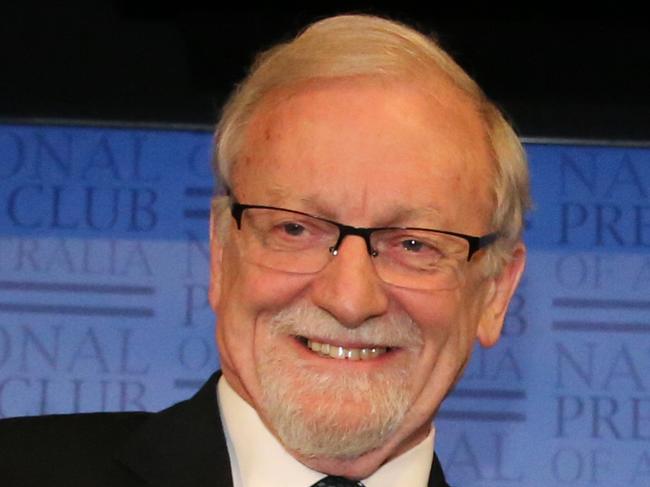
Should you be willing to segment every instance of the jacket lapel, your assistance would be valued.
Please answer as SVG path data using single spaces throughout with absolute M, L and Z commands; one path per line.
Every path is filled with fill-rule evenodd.
M 231 468 L 216 398 L 216 385 L 221 373 L 215 373 L 191 399 L 182 402 L 151 416 L 133 434 L 117 455 L 117 459 L 148 484 L 163 487 L 179 487 L 184 486 L 201 487 L 232 486 Z
M 428 483 L 428 487 L 449 487 L 446 481 L 439 461 L 437 455 L 434 454 L 434 457 Z

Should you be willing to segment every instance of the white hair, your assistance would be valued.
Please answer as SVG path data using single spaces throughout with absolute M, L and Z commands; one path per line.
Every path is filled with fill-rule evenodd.
M 477 84 L 439 45 L 434 39 L 398 22 L 367 15 L 344 15 L 325 19 L 312 24 L 290 42 L 280 44 L 260 54 L 253 65 L 249 74 L 236 89 L 225 106 L 215 134 L 216 142 L 215 172 L 222 189 L 230 187 L 233 166 L 241 150 L 247 125 L 253 113 L 265 96 L 274 89 L 293 85 L 306 80 L 363 76 L 414 81 L 426 87 L 432 84 L 432 79 L 440 79 L 440 73 L 471 99 L 483 119 L 492 153 L 494 178 L 492 192 L 494 208 L 491 226 L 501 237 L 489 250 L 485 269 L 488 274 L 497 274 L 511 256 L 514 248 L 521 238 L 525 212 L 530 206 L 528 171 L 525 153 L 516 134 L 501 112 L 485 95 Z M 215 208 L 217 214 L 227 206 L 217 200 Z

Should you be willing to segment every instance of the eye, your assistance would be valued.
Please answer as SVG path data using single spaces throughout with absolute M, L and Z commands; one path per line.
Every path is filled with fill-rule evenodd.
M 283 223 L 282 227 L 283 231 L 288 235 L 293 236 L 299 236 L 303 234 L 306 230 L 304 226 L 293 222 Z
M 294 214 L 287 217 L 280 218 L 273 222 L 262 234 L 265 245 L 271 248 L 287 251 L 298 251 L 317 248 L 326 248 L 336 239 L 337 231 L 337 227 L 331 228 L 325 223 L 313 218 L 305 217 L 300 217 L 296 218 Z
M 396 273 L 399 269 L 410 271 L 431 273 L 439 272 L 450 267 L 467 255 L 466 241 L 446 234 L 431 230 L 423 230 L 416 228 L 390 228 L 383 231 L 377 232 L 374 236 L 373 246 L 377 251 L 380 263 L 389 263 Z
M 402 247 L 407 251 L 417 253 L 425 249 L 425 244 L 422 242 L 415 239 L 408 239 L 401 242 Z
M 393 230 L 377 235 L 376 243 L 379 254 L 388 252 L 392 258 L 400 261 L 404 259 L 428 259 L 426 260 L 439 259 L 444 253 L 444 242 L 432 235 L 427 233 L 410 230 Z
M 270 228 L 268 233 L 276 238 L 280 238 L 285 240 L 298 241 L 309 241 L 320 238 L 323 233 L 323 229 L 318 225 L 307 219 L 284 219 L 274 222 Z

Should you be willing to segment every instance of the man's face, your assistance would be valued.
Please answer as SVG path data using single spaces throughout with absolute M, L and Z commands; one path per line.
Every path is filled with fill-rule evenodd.
M 217 336 L 224 375 L 237 392 L 256 409 L 267 426 L 297 458 L 316 469 L 351 476 L 365 476 L 387 459 L 413 446 L 427 434 L 432 417 L 467 362 L 476 333 L 487 344 L 495 340 L 520 269 L 506 272 L 501 279 L 485 279 L 480 272 L 481 251 L 468 263 L 461 264 L 462 277 L 455 288 L 435 291 L 416 290 L 386 284 L 378 278 L 362 237 L 348 236 L 322 272 L 299 274 L 272 269 L 248 258 L 241 233 L 232 221 L 226 235 L 213 242 L 213 272 L 210 296 L 219 318 Z M 439 90 L 427 96 L 417 85 L 356 80 L 304 83 L 299 89 L 275 91 L 256 111 L 247 130 L 243 149 L 232 174 L 233 195 L 240 203 L 273 206 L 296 210 L 359 227 L 427 227 L 480 236 L 490 232 L 492 166 L 483 123 L 470 102 L 443 79 Z M 335 359 L 313 351 L 305 344 L 306 339 L 372 356 L 368 349 L 379 348 L 379 355 L 366 360 Z

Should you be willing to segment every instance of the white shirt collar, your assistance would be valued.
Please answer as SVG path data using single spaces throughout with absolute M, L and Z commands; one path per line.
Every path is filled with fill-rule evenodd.
M 229 453 L 234 483 L 234 487 L 308 487 L 320 480 L 324 475 L 305 466 L 290 455 L 267 429 L 253 408 L 237 394 L 222 376 L 218 381 L 217 392 L 220 413 Z M 363 482 L 368 487 L 385 487 L 399 485 L 406 485 L 415 487 L 427 485 L 433 459 L 435 430 L 433 426 L 428 436 L 416 446 L 385 464 Z

